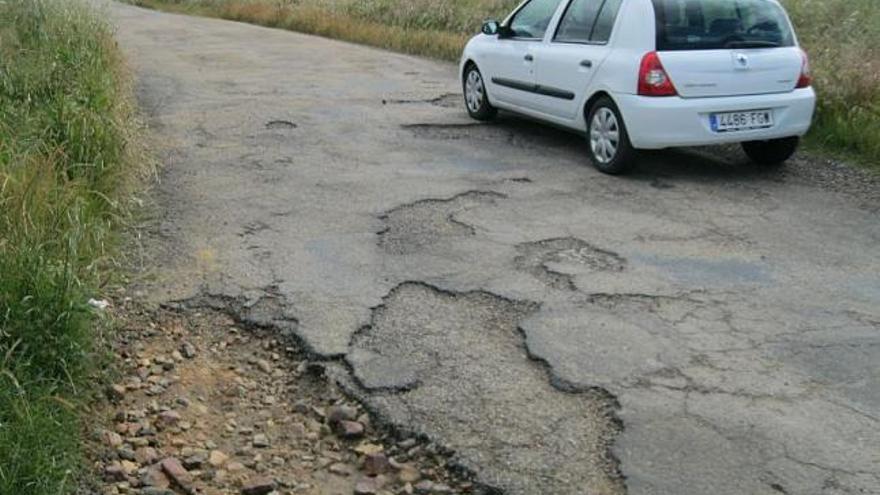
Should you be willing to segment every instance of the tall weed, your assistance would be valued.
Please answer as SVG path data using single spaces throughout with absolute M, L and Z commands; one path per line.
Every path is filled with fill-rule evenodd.
M 103 15 L 78 0 L 6 0 L 0 3 L 0 493 L 30 495 L 70 492 L 74 487 L 72 479 L 78 468 L 79 413 L 91 388 L 87 385 L 95 360 L 94 318 L 86 303 L 108 267 L 116 230 L 126 211 L 126 199 L 141 168 L 134 144 L 134 120 L 127 82 L 112 32 Z

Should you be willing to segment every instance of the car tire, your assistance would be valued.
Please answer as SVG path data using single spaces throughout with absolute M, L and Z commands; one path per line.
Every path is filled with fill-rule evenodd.
M 626 174 L 634 167 L 637 157 L 637 153 L 630 142 L 624 121 L 616 105 L 611 98 L 604 96 L 598 99 L 590 108 L 586 118 L 587 126 L 586 137 L 590 159 L 598 170 L 604 173 L 612 175 Z
M 754 141 L 742 143 L 742 147 L 747 156 L 754 162 L 760 165 L 769 166 L 776 166 L 780 165 L 789 159 L 794 154 L 798 147 L 800 140 L 798 136 L 764 141 Z
M 471 118 L 481 121 L 487 121 L 493 119 L 497 114 L 497 109 L 490 104 L 484 80 L 479 70 L 475 64 L 470 64 L 465 70 L 462 82 L 466 109 Z

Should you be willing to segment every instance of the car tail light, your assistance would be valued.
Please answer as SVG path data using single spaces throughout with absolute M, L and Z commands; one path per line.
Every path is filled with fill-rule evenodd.
M 638 85 L 638 94 L 642 96 L 677 96 L 677 91 L 662 64 L 657 53 L 658 52 L 648 52 L 642 59 L 640 67 Z
M 809 60 L 807 53 L 801 49 L 802 62 L 802 66 L 800 75 L 796 85 L 796 89 L 803 88 L 807 88 L 811 86 L 812 82 L 812 78 Z

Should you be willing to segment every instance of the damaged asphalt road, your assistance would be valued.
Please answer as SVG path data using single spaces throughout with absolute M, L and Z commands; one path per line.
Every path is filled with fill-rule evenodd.
M 491 125 L 470 123 L 461 107 L 448 104 L 459 88 L 451 65 L 308 36 L 223 21 L 183 17 L 114 4 L 119 39 L 136 73 L 140 99 L 159 143 L 165 166 L 157 193 L 160 213 L 151 250 L 156 269 L 146 291 L 158 303 L 209 298 L 245 319 L 295 336 L 380 418 L 396 427 L 427 435 L 456 452 L 457 461 L 485 485 L 512 494 L 880 494 L 880 228 L 877 183 L 846 171 L 829 179 L 805 158 L 780 171 L 763 171 L 719 150 L 651 153 L 639 173 L 629 178 L 605 177 L 588 166 L 580 137 L 508 116 Z

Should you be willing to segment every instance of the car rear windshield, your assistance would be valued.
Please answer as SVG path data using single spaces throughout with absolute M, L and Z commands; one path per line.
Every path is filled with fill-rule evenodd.
M 653 0 L 655 9 L 657 32 L 657 50 L 663 51 L 676 50 L 701 50 L 751 48 L 768 48 L 794 45 L 794 38 L 788 21 L 782 9 L 776 2 L 769 0 Z

